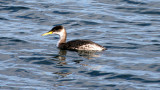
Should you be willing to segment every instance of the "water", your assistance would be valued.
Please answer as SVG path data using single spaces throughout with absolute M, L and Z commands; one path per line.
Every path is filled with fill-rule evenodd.
M 79 90 L 83 89 L 98 90 L 122 89 L 131 90 L 139 89 L 156 90 L 160 89 L 160 33 L 160 1 L 158 0 L 82 0 L 78 1 L 68 0 L 1 0 L 0 3 L 0 79 L 0 89 L 29 90 L 59 90 L 63 89 L 68 90 L 72 89 Z M 43 37 L 40 35 L 50 30 L 54 25 L 63 25 L 67 30 L 68 36 L 67 40 L 78 39 L 89 39 L 102 45 L 109 49 L 105 51 L 96 53 L 84 52 L 62 51 L 56 48 L 56 44 L 58 40 L 58 35 L 49 35 Z

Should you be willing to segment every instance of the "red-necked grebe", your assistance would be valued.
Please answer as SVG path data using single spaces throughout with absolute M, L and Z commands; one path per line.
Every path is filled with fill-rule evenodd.
M 87 50 L 102 51 L 107 49 L 102 46 L 89 40 L 74 40 L 66 42 L 67 34 L 65 28 L 62 26 L 56 26 L 54 27 L 48 32 L 41 35 L 43 36 L 51 34 L 57 34 L 61 37 L 60 38 L 58 42 L 57 47 L 64 50 Z

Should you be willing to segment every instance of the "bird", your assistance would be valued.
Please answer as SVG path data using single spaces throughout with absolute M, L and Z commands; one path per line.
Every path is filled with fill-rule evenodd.
M 58 26 L 53 27 L 51 30 L 46 33 L 42 34 L 42 36 L 48 35 L 51 34 L 58 34 L 60 38 L 59 39 L 58 44 L 57 42 L 57 47 L 62 50 L 72 50 L 77 51 L 81 50 L 84 51 L 82 50 L 87 51 L 102 51 L 106 50 L 106 48 L 94 42 L 89 40 L 85 40 L 79 39 L 73 40 L 66 42 L 67 35 L 66 30 L 62 25 L 58 25 Z

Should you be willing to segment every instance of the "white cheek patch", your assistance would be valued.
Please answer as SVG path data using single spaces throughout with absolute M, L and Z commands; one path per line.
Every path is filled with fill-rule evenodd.
M 63 31 L 56 33 L 60 35 L 60 37 L 63 37 L 65 30 L 63 29 L 61 30 Z

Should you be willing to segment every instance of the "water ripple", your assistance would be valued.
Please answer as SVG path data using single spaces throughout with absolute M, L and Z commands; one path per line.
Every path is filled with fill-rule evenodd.
M 102 73 L 99 71 L 93 71 L 86 74 L 90 75 L 92 77 L 104 76 L 105 75 L 111 75 L 111 76 L 115 74 L 113 73 Z
M 19 43 L 22 43 L 25 44 L 29 42 L 23 40 L 11 38 L 5 37 L 0 37 L 1 43 L 0 45 L 2 46 L 7 45 L 15 45 Z
M 22 10 L 26 10 L 30 9 L 30 8 L 22 6 L 1 6 L 1 9 L 0 10 L 9 10 L 11 12 L 16 12 Z
M 129 0 L 122 0 L 122 2 L 127 2 L 129 4 L 136 4 L 141 5 L 145 5 L 147 4 L 139 1 Z
M 160 15 L 160 11 L 159 11 L 155 9 L 156 10 L 152 10 L 142 11 L 135 11 L 135 13 L 143 14 L 156 15 Z
M 151 26 L 152 24 L 151 23 L 141 22 L 134 22 L 128 21 L 122 20 L 124 21 L 116 21 L 114 22 L 120 23 L 124 23 L 132 25 L 143 26 Z
M 99 25 L 99 23 L 91 21 L 80 21 L 80 22 L 85 24 L 83 25 Z
M 0 20 L 8 20 L 8 19 L 0 17 Z
M 53 11 L 53 13 L 58 14 L 75 14 L 71 12 L 58 11 Z
M 107 79 L 123 79 L 130 80 L 137 81 L 145 83 L 159 83 L 160 81 L 160 80 L 147 80 L 142 78 L 138 78 L 137 76 L 129 74 L 122 74 L 120 75 L 116 75 L 112 77 L 104 78 Z

